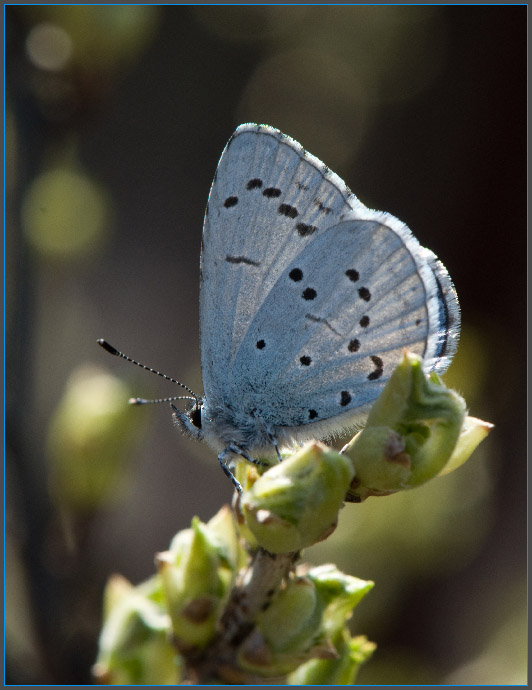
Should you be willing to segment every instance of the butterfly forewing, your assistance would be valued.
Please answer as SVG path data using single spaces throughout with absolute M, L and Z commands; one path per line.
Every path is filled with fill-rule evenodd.
M 204 224 L 200 302 L 202 349 L 202 366 L 205 390 L 212 397 L 222 395 L 229 381 L 232 362 L 252 319 L 281 274 L 299 252 L 318 236 L 336 223 L 359 203 L 337 176 L 290 138 L 267 126 L 245 125 L 238 128 L 222 155 L 211 190 Z

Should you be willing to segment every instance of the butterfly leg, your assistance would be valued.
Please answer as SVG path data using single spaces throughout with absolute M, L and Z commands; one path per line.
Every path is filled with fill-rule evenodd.
M 273 446 L 276 452 L 279 462 L 282 462 L 282 458 L 280 452 L 275 436 L 271 433 L 269 429 L 267 427 L 267 432 L 269 439 Z
M 229 444 L 231 445 L 225 450 L 229 450 L 233 453 L 242 457 L 249 462 L 258 466 L 269 467 L 269 463 L 258 460 L 249 455 L 248 453 L 234 444 Z
M 278 458 L 279 462 L 282 462 L 282 458 L 280 452 L 277 441 L 271 430 L 261 417 L 257 415 L 257 418 L 260 420 L 264 427 L 269 440 L 274 448 Z
M 240 484 L 236 479 L 227 464 L 225 458 L 229 455 L 234 454 L 242 457 L 249 462 L 258 466 L 269 467 L 268 463 L 256 459 L 249 455 L 247 452 L 240 448 L 235 444 L 231 444 L 218 455 L 218 460 L 224 472 L 231 480 L 238 492 L 242 493 L 242 488 Z
M 232 482 L 238 493 L 242 493 L 242 487 L 241 485 L 231 471 L 226 463 L 225 458 L 235 452 L 232 447 L 228 447 L 221 452 L 218 456 L 218 460 L 223 471 L 226 475 Z

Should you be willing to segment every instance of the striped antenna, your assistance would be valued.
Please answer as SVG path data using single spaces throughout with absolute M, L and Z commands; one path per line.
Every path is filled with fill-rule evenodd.
M 154 404 L 170 402 L 178 400 L 192 400 L 198 403 L 197 398 L 189 396 L 178 396 L 174 397 L 170 397 L 161 399 L 146 399 L 135 397 L 129 399 L 128 403 L 135 405 L 150 404 Z
M 188 386 L 170 377 L 165 374 L 143 364 L 131 358 L 118 350 L 106 341 L 103 339 L 98 339 L 97 342 L 101 347 L 111 354 L 122 358 L 129 362 L 134 364 L 169 381 L 178 385 L 185 389 L 192 396 L 180 396 L 161 399 L 147 400 L 140 398 L 132 398 L 129 400 L 130 404 L 153 404 L 185 399 L 195 401 L 196 405 L 200 405 L 198 397 Z

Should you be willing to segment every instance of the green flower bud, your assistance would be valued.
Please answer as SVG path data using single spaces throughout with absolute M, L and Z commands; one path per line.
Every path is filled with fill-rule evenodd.
M 361 500 L 371 495 L 384 495 L 419 485 L 438 475 L 448 464 L 456 448 L 457 458 L 451 465 L 455 467 L 466 459 L 480 439 L 478 433 L 464 433 L 463 443 L 457 447 L 466 415 L 465 401 L 455 392 L 446 388 L 437 375 L 433 374 L 428 377 L 423 373 L 422 360 L 416 355 L 405 352 L 402 362 L 398 365 L 369 414 L 366 427 L 341 451 L 351 458 L 356 476 L 348 497 L 352 500 Z M 474 443 L 470 442 L 474 436 L 479 439 Z
M 103 503 L 115 498 L 127 465 L 129 447 L 135 440 L 135 413 L 127 403 L 128 395 L 127 389 L 120 380 L 97 368 L 85 366 L 78 369 L 71 376 L 62 399 L 53 415 L 48 432 L 47 450 L 50 466 L 50 488 L 53 496 L 60 505 L 75 511 L 95 510 Z
M 157 602 L 160 597 L 160 583 L 157 577 L 135 588 L 126 580 L 120 576 L 114 576 L 108 582 L 104 597 L 104 624 L 100 635 L 98 657 L 93 669 L 93 674 L 98 683 L 125 685 L 158 684 L 179 684 L 181 677 L 179 670 L 179 658 L 169 640 L 170 621 Z
M 461 466 L 470 456 L 479 444 L 488 434 L 495 425 L 483 421 L 473 417 L 466 417 L 457 443 L 450 458 L 439 474 L 442 475 L 447 474 Z
M 307 547 L 328 536 L 335 528 L 339 511 L 353 476 L 353 469 L 349 458 L 317 442 L 312 442 L 268 470 L 244 493 L 241 499 L 241 505 L 247 524 L 260 546 L 273 553 L 285 553 Z
M 330 638 L 334 638 L 351 616 L 354 608 L 361 600 L 374 586 L 373 581 L 367 581 L 342 573 L 331 563 L 312 568 L 306 575 L 314 583 L 324 609 L 322 627 Z
M 265 676 L 281 676 L 292 671 L 309 658 L 328 658 L 336 656 L 336 652 L 324 634 L 321 625 L 323 608 L 313 582 L 306 577 L 296 577 L 289 581 L 286 586 L 277 593 L 267 609 L 258 615 L 255 629 L 246 639 L 242 645 L 238 657 L 239 665 L 244 669 Z
M 255 550 L 259 546 L 255 537 L 249 528 L 242 508 L 242 494 L 235 492 L 232 505 L 240 536 L 246 543 L 249 550 Z M 243 489 L 244 495 L 258 479 L 260 475 L 258 471 L 258 467 L 248 462 L 238 462 L 235 467 L 235 476 L 240 483 Z
M 248 560 L 247 554 L 241 545 L 237 526 L 235 516 L 229 506 L 225 505 L 208 521 L 207 526 L 214 540 L 218 539 L 220 547 L 226 557 L 231 569 L 235 572 L 246 565 Z
M 171 620 L 176 643 L 183 650 L 205 647 L 213 637 L 233 580 L 237 558 L 236 550 L 231 553 L 219 535 L 227 529 L 227 523 L 220 514 L 213 525 L 205 525 L 197 518 L 193 518 L 191 529 L 183 530 L 174 537 L 169 551 L 158 554 L 156 561 L 161 579 L 167 607 Z
M 344 630 L 345 622 L 351 615 L 354 607 L 372 587 L 373 583 L 345 575 L 332 565 L 324 565 L 310 570 L 306 575 L 295 576 L 287 582 L 286 586 L 275 594 L 269 606 L 257 616 L 255 629 L 242 645 L 238 657 L 240 666 L 259 675 L 270 676 L 285 675 L 310 659 L 335 660 L 339 658 L 339 653 L 332 641 Z
M 347 630 L 343 630 L 338 636 L 335 646 L 337 653 L 337 659 L 313 659 L 303 664 L 296 670 L 288 676 L 287 685 L 314 685 L 318 686 L 329 685 L 353 685 L 360 666 L 369 659 L 376 647 L 375 643 L 369 642 L 363 635 L 352 638 Z

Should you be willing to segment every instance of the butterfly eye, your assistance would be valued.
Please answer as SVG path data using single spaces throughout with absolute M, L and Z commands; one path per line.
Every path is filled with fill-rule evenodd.
M 199 429 L 201 429 L 202 425 L 201 412 L 201 406 L 195 405 L 190 413 L 190 419 L 193 425 Z

